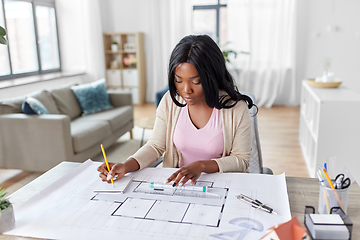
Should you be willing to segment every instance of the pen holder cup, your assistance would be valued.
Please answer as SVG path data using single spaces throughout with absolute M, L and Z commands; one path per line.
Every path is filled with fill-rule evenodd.
M 318 212 L 321 214 L 330 214 L 332 208 L 335 207 L 340 207 L 346 214 L 347 212 L 348 198 L 349 187 L 348 187 L 344 189 L 332 189 L 322 185 L 320 185 L 319 194 L 319 199 Z M 333 209 L 333 211 L 337 211 L 337 209 Z

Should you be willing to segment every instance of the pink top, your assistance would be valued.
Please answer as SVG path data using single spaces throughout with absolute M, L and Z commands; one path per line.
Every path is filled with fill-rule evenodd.
M 183 166 L 196 161 L 201 160 L 207 160 L 216 159 L 221 157 L 224 149 L 224 141 L 223 134 L 221 113 L 219 109 L 214 108 L 210 118 L 206 125 L 202 129 L 197 129 L 192 122 L 189 115 L 187 105 L 181 108 L 179 116 L 174 130 L 173 141 L 176 147 L 181 153 L 181 157 L 179 161 L 179 167 L 183 167 Z

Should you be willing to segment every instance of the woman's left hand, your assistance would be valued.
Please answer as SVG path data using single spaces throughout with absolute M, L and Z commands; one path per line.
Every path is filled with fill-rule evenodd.
M 174 185 L 172 186 L 176 186 L 179 184 L 184 185 L 187 181 L 191 180 L 191 185 L 195 184 L 196 180 L 198 179 L 205 168 L 205 166 L 204 161 L 197 161 L 186 165 L 181 168 L 175 172 L 167 179 L 167 183 L 174 181 Z

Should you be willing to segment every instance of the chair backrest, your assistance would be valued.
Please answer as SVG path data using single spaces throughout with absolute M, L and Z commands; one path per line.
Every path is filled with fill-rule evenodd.
M 165 88 L 157 92 L 156 93 L 155 98 L 155 102 L 156 108 L 157 108 L 163 96 L 169 89 L 168 84 Z
M 258 130 L 257 117 L 257 109 L 254 105 L 249 111 L 251 116 L 252 122 L 252 150 L 250 154 L 250 159 L 249 172 L 252 173 L 263 173 L 263 166 L 262 155 L 259 136 Z M 252 100 L 255 105 L 255 100 L 255 96 L 250 93 L 244 93 L 242 92 L 241 94 L 249 96 Z

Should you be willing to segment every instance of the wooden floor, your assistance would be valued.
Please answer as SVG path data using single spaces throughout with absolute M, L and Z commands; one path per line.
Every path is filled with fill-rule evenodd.
M 258 126 L 264 166 L 272 169 L 275 175 L 285 172 L 286 176 L 301 177 L 309 177 L 309 175 L 301 150 L 298 140 L 299 116 L 300 110 L 300 106 L 293 107 L 285 106 L 274 106 L 271 108 L 260 108 L 257 116 L 258 120 Z
M 286 176 L 303 177 L 309 177 L 309 176 L 298 141 L 298 136 L 299 114 L 300 107 L 274 106 L 271 108 L 260 108 L 257 116 L 258 120 L 259 133 L 262 151 L 263 161 L 264 166 L 272 169 L 275 175 L 285 172 Z M 135 121 L 140 118 L 154 115 L 156 110 L 154 103 L 148 103 L 141 106 L 135 106 L 134 111 L 134 115 Z M 2 182 L 0 177 L 0 187 L 8 188 L 8 187 L 29 176 L 32 173 L 24 171 Z M 0 168 L 0 175 L 2 170 Z

